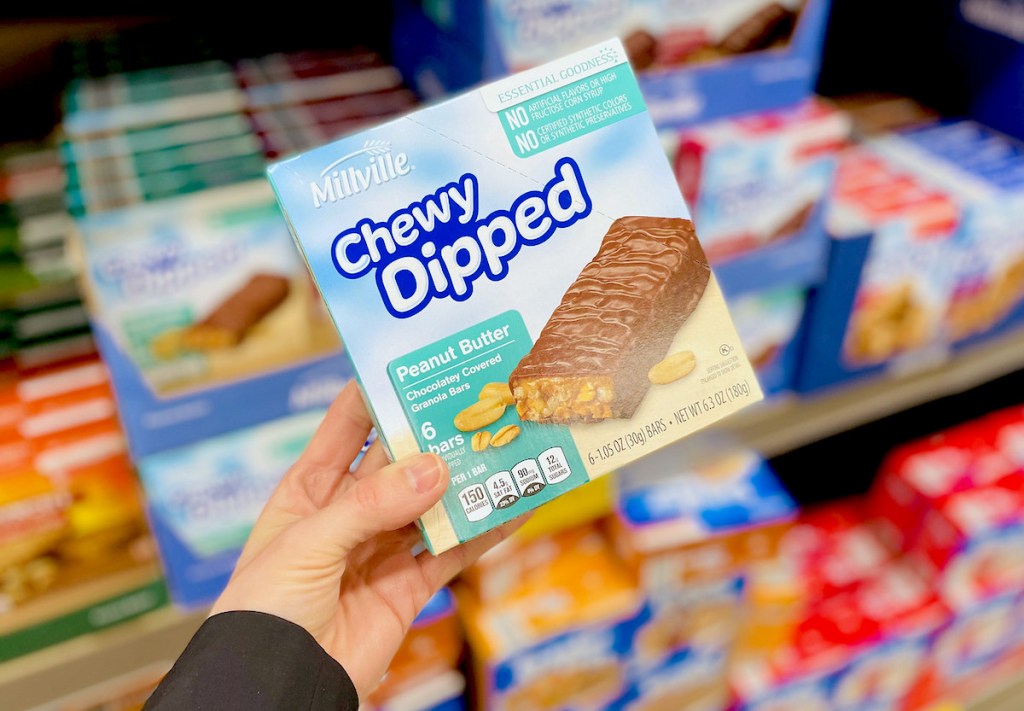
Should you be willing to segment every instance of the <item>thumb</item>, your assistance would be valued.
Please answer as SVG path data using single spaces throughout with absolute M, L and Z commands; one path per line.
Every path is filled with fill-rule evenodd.
M 338 556 L 345 556 L 357 546 L 380 533 L 399 529 L 413 522 L 437 503 L 441 498 L 448 484 L 449 478 L 447 465 L 438 455 L 423 453 L 394 463 L 358 480 L 336 500 L 313 516 L 310 522 L 316 536 L 336 547 Z

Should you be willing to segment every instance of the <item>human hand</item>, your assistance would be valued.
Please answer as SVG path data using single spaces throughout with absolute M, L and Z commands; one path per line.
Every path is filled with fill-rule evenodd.
M 413 522 L 441 499 L 449 480 L 447 465 L 434 454 L 421 454 L 390 464 L 379 441 L 374 443 L 354 471 L 349 470 L 373 426 L 356 385 L 351 382 L 336 399 L 303 454 L 284 476 L 254 526 L 230 580 L 210 614 L 246 609 L 272 614 L 304 627 L 347 672 L 362 699 L 377 686 L 418 612 L 434 594 L 454 576 L 522 523 L 517 520 L 435 557 L 428 552 L 413 556 L 412 548 L 422 539 Z

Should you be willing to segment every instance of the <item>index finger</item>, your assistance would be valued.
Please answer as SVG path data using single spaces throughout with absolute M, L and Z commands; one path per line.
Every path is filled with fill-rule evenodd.
M 282 486 L 297 485 L 306 492 L 311 501 L 321 506 L 330 501 L 339 483 L 366 442 L 373 424 L 355 381 L 350 381 L 333 402 L 301 456 L 282 482 Z

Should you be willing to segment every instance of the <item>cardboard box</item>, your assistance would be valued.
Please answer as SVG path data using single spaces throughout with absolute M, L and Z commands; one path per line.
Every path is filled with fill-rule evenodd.
M 761 457 L 749 450 L 737 449 L 712 439 L 705 440 L 708 451 L 695 453 L 691 446 L 684 452 L 677 448 L 669 448 L 642 462 L 619 471 L 617 502 L 610 521 L 617 550 L 634 570 L 643 589 L 650 595 L 671 597 L 700 582 L 728 580 L 743 575 L 751 565 L 773 558 L 786 532 L 796 518 L 796 505 Z
M 396 459 L 428 448 L 448 460 L 453 483 L 441 503 L 420 520 L 428 546 L 435 554 L 480 534 L 602 474 L 614 470 L 754 402 L 762 397 L 640 96 L 621 43 L 612 40 L 271 166 L 268 172 L 291 227 L 345 343 L 384 444 Z
M 393 696 L 376 703 L 364 704 L 368 711 L 464 711 L 467 707 L 463 693 L 466 685 L 465 678 L 457 670 L 448 670 L 422 680 L 413 686 Z
M 724 3 L 655 3 L 639 0 L 611 4 L 582 0 L 565 3 L 554 0 L 525 4 L 509 0 L 462 2 L 422 2 L 399 0 L 394 3 L 393 42 L 395 63 L 416 90 L 431 99 L 513 72 L 522 71 L 600 41 L 610 35 L 618 35 L 626 45 L 654 120 L 660 125 L 691 125 L 727 116 L 794 105 L 814 92 L 829 4 L 826 0 L 772 3 L 761 0 L 734 0 Z M 749 20 L 745 43 L 726 36 Z
M 416 696 L 420 702 L 424 701 L 424 686 L 437 683 L 436 678 L 448 678 L 451 673 L 457 671 L 463 650 L 463 635 L 454 606 L 454 597 L 447 586 L 435 594 L 418 615 L 390 664 L 382 681 L 370 695 L 369 701 L 376 707 L 383 709 L 402 706 L 402 698 Z
M 142 457 L 137 463 L 145 491 L 150 521 L 159 548 L 172 598 L 183 607 L 196 607 L 212 603 L 229 579 L 241 550 L 260 512 L 281 478 L 302 452 L 323 417 L 323 410 L 313 410 L 211 438 L 195 444 Z
M 248 183 L 121 211 L 89 216 L 79 221 L 85 260 L 85 281 L 95 337 L 111 375 L 132 453 L 138 458 L 307 410 L 326 407 L 350 376 L 332 325 L 322 314 L 320 303 L 266 184 Z
M 748 353 L 762 389 L 766 396 L 778 396 L 790 392 L 794 386 L 800 359 L 800 342 L 799 335 L 808 291 L 801 287 L 791 287 L 727 298 L 735 324 L 745 351 Z
M 877 137 L 842 157 L 828 227 L 832 240 L 827 280 L 811 294 L 805 326 L 805 349 L 798 388 L 806 392 L 856 377 L 888 371 L 902 372 L 931 366 L 948 358 L 951 353 L 1017 327 L 1024 311 L 1024 238 L 1018 229 L 1024 204 L 1024 147 L 978 124 L 963 121 L 922 126 L 899 134 Z
M 882 532 L 887 542 L 897 551 L 908 552 L 918 544 L 926 518 L 934 511 L 940 509 L 948 498 L 958 492 L 988 487 L 1020 477 L 1019 467 L 997 447 L 996 434 L 986 420 L 973 421 L 918 441 L 901 446 L 887 456 L 872 487 L 871 498 L 873 511 L 884 526 Z
M 606 540 L 596 554 L 563 548 L 559 556 L 532 576 L 545 583 L 491 605 L 482 604 L 469 587 L 456 586 L 457 608 L 469 641 L 476 679 L 476 700 L 480 707 L 498 711 L 518 711 L 567 708 L 598 711 L 625 693 L 629 684 L 626 661 L 633 646 L 634 631 L 650 617 L 628 571 L 617 558 Z
M 85 365 L 55 369 L 47 373 L 11 380 L 0 385 L 0 609 L 0 660 L 31 652 L 44 646 L 126 620 L 165 604 L 167 599 L 155 555 L 138 484 L 117 419 L 105 369 L 96 361 Z
M 976 120 L 1024 140 L 1024 104 L 1019 89 L 1024 81 L 1024 50 L 1021 33 L 1021 9 L 1016 3 L 999 0 L 961 0 L 947 16 L 950 20 L 944 39 L 949 52 L 955 53 L 961 72 L 962 91 L 967 95 L 969 115 Z
M 685 198 L 692 211 L 710 261 L 729 298 L 778 288 L 811 285 L 823 278 L 828 244 L 823 226 L 824 202 L 832 186 L 837 152 L 849 141 L 849 118 L 819 101 L 808 100 L 792 108 L 718 120 L 678 132 L 674 163 L 676 175 Z

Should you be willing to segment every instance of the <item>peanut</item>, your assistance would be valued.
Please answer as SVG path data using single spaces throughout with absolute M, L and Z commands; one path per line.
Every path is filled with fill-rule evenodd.
M 479 400 L 457 414 L 454 419 L 454 424 L 456 428 L 464 432 L 474 431 L 491 424 L 501 418 L 507 405 L 500 399 L 491 397 Z
M 491 442 L 492 436 L 490 432 L 485 429 L 474 434 L 471 440 L 472 451 L 480 452 L 485 450 Z
M 696 363 L 695 356 L 692 351 L 681 351 L 670 355 L 652 367 L 648 373 L 648 380 L 654 384 L 665 384 L 673 382 L 687 375 L 694 370 Z
M 495 447 L 500 447 L 509 443 L 519 436 L 521 430 L 519 426 L 513 424 L 507 425 L 499 429 L 490 440 L 490 446 Z
M 504 382 L 492 382 L 484 385 L 479 394 L 479 399 L 492 398 L 499 398 L 507 405 L 515 404 L 515 399 L 508 384 Z

